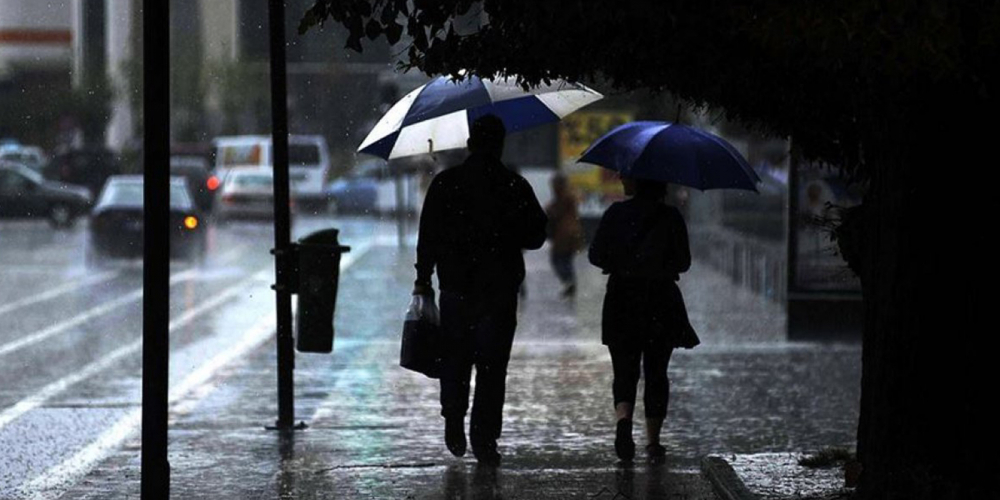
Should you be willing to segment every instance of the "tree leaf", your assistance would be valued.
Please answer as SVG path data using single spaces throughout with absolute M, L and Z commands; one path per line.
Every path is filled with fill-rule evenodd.
M 310 28 L 316 25 L 320 22 L 319 18 L 316 16 L 312 9 L 307 10 L 300 21 L 298 28 L 298 34 L 301 35 L 305 34 Z
M 423 29 L 419 29 L 415 34 L 411 32 L 411 36 L 413 37 L 414 46 L 418 49 L 422 51 L 426 51 L 429 46 L 428 40 L 425 32 Z
M 348 37 L 344 47 L 355 51 L 359 53 L 363 53 L 363 48 L 361 42 L 361 36 L 354 36 L 353 34 Z
M 382 26 L 377 21 L 373 19 L 369 19 L 368 23 L 365 26 L 365 31 L 366 35 L 370 40 L 374 40 L 379 37 L 382 32 Z
M 395 9 L 395 5 L 390 2 L 386 2 L 383 6 L 379 18 L 382 25 L 386 28 L 395 21 L 398 16 L 399 12 Z
M 370 17 L 372 12 L 372 5 L 368 1 L 364 0 L 354 0 L 351 6 L 352 12 L 357 15 L 363 17 Z
M 400 40 L 403 30 L 403 26 L 396 23 L 391 23 L 385 27 L 385 33 L 387 40 L 390 44 L 396 44 Z

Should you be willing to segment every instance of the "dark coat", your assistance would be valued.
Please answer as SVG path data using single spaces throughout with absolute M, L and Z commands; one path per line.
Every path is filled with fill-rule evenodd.
M 463 294 L 516 293 L 525 274 L 522 249 L 538 249 L 545 241 L 547 219 L 531 187 L 524 178 L 506 168 L 500 161 L 472 154 L 463 164 L 446 170 L 436 175 L 428 189 L 421 214 L 417 250 L 417 284 L 430 285 L 432 272 L 437 269 L 440 289 Z
M 691 259 L 686 226 L 678 209 L 657 201 L 637 197 L 613 204 L 604 214 L 595 235 L 589 251 L 589 261 L 609 275 L 602 317 L 602 342 L 606 345 L 639 345 L 650 342 L 657 343 L 663 342 L 672 347 L 693 347 L 700 342 L 689 322 L 681 293 L 676 283 L 680 273 L 689 270 Z

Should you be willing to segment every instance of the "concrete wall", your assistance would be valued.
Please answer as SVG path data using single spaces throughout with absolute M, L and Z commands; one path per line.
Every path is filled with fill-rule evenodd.
M 213 62 L 234 60 L 237 56 L 237 0 L 212 0 L 200 2 L 200 15 L 202 23 L 202 30 L 203 52 L 206 61 Z
M 52 106 L 40 106 L 36 104 L 47 99 L 52 102 L 52 95 L 65 96 L 71 88 L 70 74 L 73 57 L 73 0 L 55 0 L 44 2 L 37 0 L 0 0 L 0 138 L 8 137 L 49 149 L 56 144 L 56 126 L 59 110 Z
M 133 46 L 132 23 L 134 16 L 135 0 L 108 0 L 106 16 L 108 41 L 107 46 L 108 75 L 115 89 L 115 96 L 112 107 L 112 116 L 108 127 L 107 144 L 111 149 L 120 150 L 133 139 L 134 119 L 129 100 L 129 94 L 139 91 L 137 82 L 129 82 L 125 72 L 125 64 L 131 57 L 140 56 L 141 46 Z
M 43 2 L 38 0 L 1 0 L 0 5 L 0 80 L 5 73 L 14 71 L 19 68 L 66 66 L 72 61 L 72 0 L 55 0 Z

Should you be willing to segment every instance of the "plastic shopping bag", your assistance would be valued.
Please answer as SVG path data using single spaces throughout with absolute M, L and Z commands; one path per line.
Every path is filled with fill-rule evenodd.
M 439 313 L 433 296 L 413 295 L 410 305 L 407 311 L 403 327 L 400 356 L 400 365 L 407 369 L 421 373 L 430 378 L 436 378 L 440 377 L 442 344 L 440 340 Z

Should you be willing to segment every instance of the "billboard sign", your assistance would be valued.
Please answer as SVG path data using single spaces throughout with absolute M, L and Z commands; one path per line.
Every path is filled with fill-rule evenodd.
M 791 228 L 793 235 L 793 289 L 804 292 L 860 292 L 860 282 L 839 254 L 836 242 L 831 239 L 832 224 L 837 220 L 841 209 L 857 205 L 861 202 L 860 188 L 844 179 L 836 170 L 803 163 L 794 168 L 793 209 Z
M 633 116 L 630 112 L 616 111 L 577 111 L 567 116 L 559 124 L 559 163 L 580 198 L 580 213 L 582 217 L 600 217 L 610 204 L 623 198 L 623 192 L 616 173 L 607 169 L 594 165 L 576 162 L 586 149 L 597 139 L 614 128 L 633 120 Z

